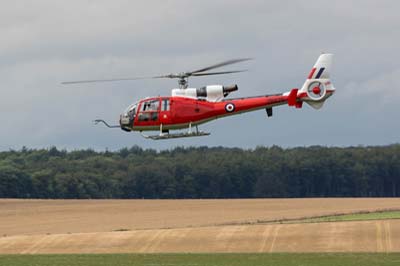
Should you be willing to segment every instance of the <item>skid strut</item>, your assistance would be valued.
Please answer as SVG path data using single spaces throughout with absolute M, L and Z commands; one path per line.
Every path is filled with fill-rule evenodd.
M 195 126 L 197 130 L 193 131 L 192 130 L 192 123 L 190 123 L 189 126 L 188 132 L 178 133 L 170 133 L 163 131 L 163 127 L 161 123 L 160 127 L 160 131 L 159 135 L 146 135 L 141 132 L 140 132 L 143 137 L 149 139 L 156 140 L 171 139 L 176 138 L 195 137 L 206 136 L 210 135 L 210 133 L 201 131 L 200 132 L 197 125 Z

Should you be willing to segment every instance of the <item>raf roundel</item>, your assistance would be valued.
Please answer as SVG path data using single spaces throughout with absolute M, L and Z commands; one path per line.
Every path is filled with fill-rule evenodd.
M 225 110 L 230 113 L 231 111 L 232 113 L 235 109 L 235 105 L 233 103 L 229 103 L 225 105 Z

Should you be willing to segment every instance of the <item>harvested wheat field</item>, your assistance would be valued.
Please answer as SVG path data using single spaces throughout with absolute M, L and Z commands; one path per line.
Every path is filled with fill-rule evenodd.
M 287 224 L 259 224 L 262 222 L 283 219 L 290 219 L 333 214 L 399 208 L 400 199 L 393 198 L 365 199 L 337 198 L 339 199 L 259 199 L 237 200 L 0 200 L 0 253 L 6 254 L 17 253 L 28 254 L 49 253 L 91 253 L 212 252 L 400 252 L 400 220 L 389 220 Z
M 400 220 L 388 220 L 386 221 L 370 221 L 292 224 L 247 225 L 239 226 L 222 226 L 191 228 L 139 230 L 124 232 L 113 232 L 20 236 L 0 238 L 0 253 L 7 254 L 33 254 L 88 253 L 171 253 L 192 252 L 211 253 L 216 252 L 220 253 L 229 252 L 326 252 L 400 252 Z

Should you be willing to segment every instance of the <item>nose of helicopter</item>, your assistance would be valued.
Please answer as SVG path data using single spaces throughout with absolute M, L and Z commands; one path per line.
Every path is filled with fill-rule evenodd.
M 130 119 L 128 115 L 123 113 L 120 115 L 120 119 L 119 121 L 121 129 L 125 131 L 130 132 L 131 130 L 130 125 L 131 127 L 130 123 Z

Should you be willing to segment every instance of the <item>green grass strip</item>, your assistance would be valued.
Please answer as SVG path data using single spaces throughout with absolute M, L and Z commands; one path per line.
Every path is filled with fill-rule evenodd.
M 282 220 L 281 223 L 314 223 L 329 222 L 356 221 L 373 220 L 396 219 L 400 219 L 400 211 L 378 211 L 376 212 L 364 212 L 348 214 L 342 214 L 325 216 L 317 217 L 304 218 L 300 219 L 288 220 L 289 221 Z
M 0 265 L 3 266 L 68 266 L 72 265 L 77 266 L 177 266 L 276 266 L 300 266 L 298 265 L 317 266 L 359 266 L 371 265 L 378 266 L 396 266 L 400 265 L 400 253 L 391 253 L 387 254 L 373 253 L 308 253 L 304 254 L 282 253 L 276 254 L 115 254 L 83 255 L 0 255 Z

